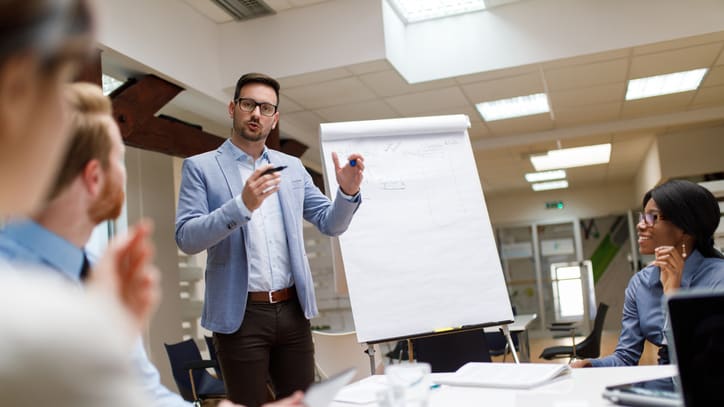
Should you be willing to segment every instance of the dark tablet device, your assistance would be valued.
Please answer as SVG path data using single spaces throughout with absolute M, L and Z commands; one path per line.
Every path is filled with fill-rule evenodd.
M 665 377 L 667 378 L 656 379 L 624 384 L 611 386 L 607 386 L 602 396 L 616 404 L 631 406 L 683 406 L 683 400 L 678 390 L 677 377 Z

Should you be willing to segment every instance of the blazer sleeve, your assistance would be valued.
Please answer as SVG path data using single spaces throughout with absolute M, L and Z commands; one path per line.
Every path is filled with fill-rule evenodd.
M 310 175 L 304 170 L 305 193 L 304 206 L 304 211 L 303 215 L 306 220 L 313 224 L 324 234 L 330 236 L 337 236 L 343 233 L 348 227 L 351 222 L 353 215 L 361 204 L 361 195 L 354 201 L 350 201 L 345 198 L 337 191 L 334 201 L 330 201 L 314 184 Z
M 227 200 L 217 208 L 210 211 L 209 200 L 209 194 L 216 188 L 225 188 L 225 185 L 211 185 L 212 181 L 219 183 L 225 182 L 222 175 L 214 181 L 207 172 L 203 171 L 199 163 L 193 160 L 186 159 L 183 164 L 178 206 L 175 227 L 175 237 L 178 247 L 187 254 L 196 254 L 211 247 L 224 239 L 240 226 L 248 221 L 242 214 L 237 204 L 233 198 Z

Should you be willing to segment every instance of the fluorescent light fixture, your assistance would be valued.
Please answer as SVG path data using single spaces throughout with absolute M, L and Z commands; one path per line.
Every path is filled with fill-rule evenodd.
M 530 95 L 479 103 L 475 106 L 483 118 L 486 122 L 524 116 L 544 113 L 550 111 L 548 100 L 545 93 L 539 93 Z
M 565 170 L 554 170 L 550 171 L 531 173 L 526 173 L 525 176 L 526 181 L 532 183 L 546 181 L 561 179 L 566 178 L 566 174 Z
M 693 70 L 629 80 L 625 100 L 632 100 L 670 94 L 689 91 L 697 89 L 708 69 L 702 68 Z
M 552 150 L 548 151 L 545 155 L 536 155 L 530 156 L 531 162 L 536 171 L 544 171 L 556 169 L 568 168 L 602 164 L 610 162 L 611 143 L 602 144 L 571 148 Z
M 486 8 L 485 0 L 387 0 L 400 17 L 407 24 L 423 21 L 482 10 Z
M 531 185 L 534 191 L 540 191 L 558 189 L 568 188 L 568 180 L 558 180 L 556 181 L 552 181 L 539 183 L 535 183 Z

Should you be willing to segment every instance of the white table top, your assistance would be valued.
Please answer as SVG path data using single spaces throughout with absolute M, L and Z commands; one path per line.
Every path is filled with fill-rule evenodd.
M 638 366 L 634 367 L 596 368 L 574 369 L 570 376 L 558 379 L 548 384 L 526 390 L 474 387 L 460 387 L 444 386 L 431 390 L 429 407 L 459 407 L 487 405 L 525 407 L 567 406 L 584 407 L 609 406 L 614 405 L 602 398 L 601 394 L 606 386 L 675 375 L 677 372 L 675 366 Z M 356 406 L 374 407 L 377 403 L 356 404 L 333 402 L 331 407 L 347 407 Z
M 533 313 L 534 314 L 521 314 L 514 316 L 514 322 L 508 326 L 511 332 L 521 332 L 527 329 L 528 325 L 537 318 L 537 314 Z M 499 332 L 499 326 L 492 326 L 484 328 L 485 332 Z

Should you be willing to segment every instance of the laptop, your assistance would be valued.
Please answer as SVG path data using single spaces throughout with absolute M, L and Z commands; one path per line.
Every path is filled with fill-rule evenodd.
M 347 384 L 353 379 L 356 373 L 356 368 L 349 368 L 326 379 L 320 382 L 313 383 L 306 391 L 303 402 L 308 407 L 328 407 L 332 402 L 337 393 Z
M 677 364 L 679 375 L 671 377 L 613 386 L 608 386 L 603 393 L 603 397 L 617 404 L 635 406 L 683 406 L 690 407 L 713 406 L 724 406 L 724 334 L 724 291 L 691 291 L 674 294 L 667 301 L 671 330 L 667 333 L 671 363 Z

